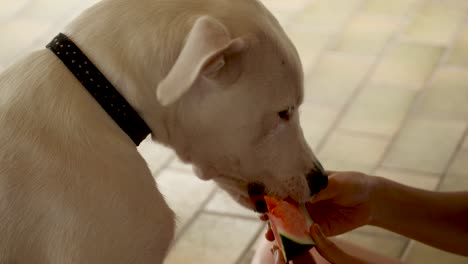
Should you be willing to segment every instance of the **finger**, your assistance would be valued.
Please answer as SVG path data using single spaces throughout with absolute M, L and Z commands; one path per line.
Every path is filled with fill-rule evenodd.
M 323 234 L 320 228 L 317 224 L 313 224 L 310 229 L 310 233 L 312 237 L 316 243 L 315 247 L 321 256 L 325 258 L 328 261 L 332 263 L 357 263 L 355 258 L 354 258 L 343 251 L 337 246 L 327 238 Z
M 275 239 L 273 231 L 272 231 L 270 223 L 268 221 L 268 226 L 267 224 L 268 228 L 266 234 L 265 233 L 265 238 L 269 241 L 274 241 Z
M 277 264 L 286 264 L 284 257 L 281 250 L 276 246 L 274 246 L 272 250 L 273 251 L 274 259 L 274 263 Z
M 265 221 L 267 221 L 269 219 L 267 214 L 263 214 L 259 216 L 260 220 Z

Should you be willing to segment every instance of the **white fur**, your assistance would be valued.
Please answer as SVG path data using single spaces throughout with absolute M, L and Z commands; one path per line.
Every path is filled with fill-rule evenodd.
M 153 139 L 174 149 L 181 159 L 193 163 L 201 178 L 214 180 L 231 193 L 233 197 L 247 206 L 247 184 L 254 182 L 264 183 L 268 194 L 284 197 L 289 195 L 298 200 L 308 199 L 310 195 L 305 178 L 315 159 L 304 139 L 299 124 L 297 110 L 288 122 L 281 120 L 276 113 L 290 107 L 297 109 L 302 100 L 302 70 L 296 51 L 276 21 L 263 6 L 254 0 L 104 0 L 83 13 L 64 31 L 98 67 L 140 114 L 153 131 Z M 64 66 L 50 51 L 43 49 L 30 54 L 4 71 L 0 77 L 0 263 L 70 264 L 75 263 L 162 263 L 174 233 L 174 217 L 159 191 L 144 161 L 131 141 Z

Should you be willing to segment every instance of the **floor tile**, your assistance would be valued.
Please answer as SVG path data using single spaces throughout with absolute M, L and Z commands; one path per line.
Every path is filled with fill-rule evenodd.
M 384 162 L 385 166 L 397 168 L 404 168 L 429 173 L 439 174 L 443 172 L 454 150 L 461 139 L 466 126 L 465 122 L 431 120 L 411 118 L 402 129 L 399 136 L 391 147 L 389 153 Z
M 191 173 L 193 172 L 193 169 L 191 164 L 185 163 L 183 162 L 176 156 L 173 161 L 169 164 L 169 168 L 185 171 Z
M 339 110 L 345 104 L 356 89 L 360 84 L 370 69 L 375 58 L 373 57 L 355 55 L 347 53 L 327 52 L 321 57 L 316 66 L 310 74 L 306 75 L 305 86 L 305 101 L 334 108 Z
M 336 159 L 328 158 L 324 159 L 319 159 L 326 170 L 337 171 L 356 171 L 368 174 L 370 174 L 375 167 L 375 164 L 371 164 L 367 162 L 358 162 L 345 159 Z
M 214 182 L 205 182 L 198 179 L 195 175 L 173 170 L 165 170 L 156 179 L 158 187 L 165 197 L 167 202 L 174 212 L 175 211 L 177 224 L 176 234 L 178 234 L 181 230 L 190 220 L 196 212 L 202 209 L 203 204 L 215 189 Z
M 137 149 L 146 161 L 149 167 L 151 172 L 154 173 L 158 170 L 172 158 L 175 156 L 172 150 L 157 143 L 153 142 L 149 136 L 141 143 Z
M 331 134 L 323 148 L 318 154 L 318 158 L 323 162 L 326 169 L 335 170 L 356 170 L 368 173 L 380 160 L 388 144 L 388 140 L 377 138 L 371 138 L 363 135 L 363 136 L 350 135 L 339 131 L 336 131 Z
M 287 2 L 283 1 L 273 0 L 262 0 L 262 3 L 270 10 L 278 10 L 278 12 L 284 12 L 291 13 L 300 11 L 304 9 L 311 1 L 309 0 L 291 0 Z
M 448 191 L 468 191 L 468 149 L 461 149 L 450 166 L 446 176 L 444 177 L 439 190 Z
M 329 0 L 327 1 L 311 1 L 311 3 L 302 13 L 297 15 L 292 21 L 298 28 L 303 27 L 315 30 L 315 31 L 331 33 L 339 31 L 342 27 L 346 20 L 359 6 L 362 0 L 349 0 L 345 1 L 335 0 Z
M 310 0 L 295 0 L 287 1 L 263 0 L 262 2 L 267 8 L 278 20 L 283 26 L 288 25 L 290 18 L 304 9 L 310 2 Z
M 416 188 L 428 190 L 435 190 L 440 180 L 440 175 L 428 174 L 419 172 L 407 171 L 399 169 L 381 167 L 376 170 L 372 175 L 380 176 L 393 181 L 409 186 Z
M 366 0 L 363 7 L 365 11 L 382 14 L 388 15 L 392 15 L 401 16 L 407 14 L 411 10 L 413 6 L 422 0 L 394 0 L 390 1 L 382 0 Z
M 250 248 L 241 258 L 239 262 L 236 264 L 251 264 L 253 258 L 255 254 L 255 250 L 252 248 Z
M 460 33 L 457 39 L 454 44 L 453 49 L 450 54 L 447 60 L 448 65 L 449 64 L 461 66 L 468 67 L 468 23 L 465 23 L 465 24 Z
M 315 32 L 311 32 L 307 30 L 298 30 L 294 25 L 291 29 L 287 30 L 287 33 L 297 50 L 299 54 L 303 67 L 303 71 L 306 73 L 310 72 L 315 63 L 326 47 L 330 39 L 330 35 Z
M 1 1 L 0 3 L 1 7 L 0 12 L 0 22 L 10 20 L 17 16 L 28 4 L 30 4 L 31 0 L 7 0 L 5 1 Z
M 398 43 L 389 49 L 376 69 L 370 81 L 375 84 L 380 85 L 389 85 L 415 89 L 420 89 L 431 73 L 441 57 L 443 49 L 438 47 L 425 46 L 420 44 L 410 43 Z
M 69 0 L 65 1 L 55 0 L 31 0 L 29 4 L 24 8 L 21 14 L 22 16 L 32 18 L 30 19 L 53 21 L 60 21 L 64 26 L 75 16 L 67 16 L 73 14 L 75 10 L 79 7 L 82 1 L 80 0 Z
M 202 214 L 190 227 L 172 249 L 164 263 L 171 264 L 201 263 L 208 264 L 216 264 L 221 263 L 234 264 L 244 250 L 248 247 L 250 242 L 255 236 L 262 226 L 261 220 L 250 220 L 206 214 Z
M 224 190 L 218 189 L 216 193 L 212 199 L 208 203 L 205 208 L 205 211 L 214 212 L 221 214 L 233 215 L 237 215 L 254 219 L 258 219 L 258 214 L 251 210 L 244 207 L 240 205 L 229 196 Z
M 440 186 L 439 191 L 448 191 L 452 192 L 461 191 L 468 191 L 468 175 L 466 174 L 458 174 L 448 173 L 444 178 Z
M 405 263 L 412 264 L 422 264 L 420 263 L 429 264 L 438 264 L 442 263 L 459 264 L 468 264 L 468 257 L 464 257 L 439 250 L 429 246 L 422 244 L 418 242 L 415 242 L 408 255 Z
M 358 233 L 369 235 L 373 235 L 390 238 L 393 239 L 398 239 L 405 240 L 405 237 L 402 236 L 398 234 L 379 227 L 369 225 L 367 226 L 360 227 L 354 230 L 357 234 Z
M 356 231 L 352 231 L 339 236 L 342 239 L 349 242 L 389 257 L 395 258 L 399 258 L 401 253 L 404 249 L 404 248 L 408 240 L 401 238 L 394 238 L 382 235 L 374 234 L 364 234 Z
M 334 49 L 341 51 L 362 53 L 367 54 L 378 54 L 384 47 L 401 22 L 399 17 L 380 15 L 372 13 L 360 13 L 359 15 L 355 16 L 345 28 L 343 33 L 334 47 Z
M 403 37 L 408 40 L 429 43 L 437 45 L 449 45 L 463 20 L 466 9 L 466 4 L 462 4 L 462 2 L 457 0 L 449 0 L 447 1 L 428 1 L 405 31 L 405 32 Z
M 351 130 L 378 134 L 390 136 L 394 135 L 398 130 L 412 103 L 416 93 L 408 89 L 393 87 L 381 87 L 369 85 L 363 89 L 345 115 L 339 127 Z
M 463 68 L 468 69 L 468 21 L 463 25 L 449 55 L 424 90 L 418 91 L 430 75 L 460 23 L 460 16 L 468 5 L 466 0 L 276 0 L 262 0 L 285 28 L 299 52 L 306 76 L 306 101 L 301 110 L 301 121 L 305 137 L 315 151 L 323 139 L 327 139 L 318 155 L 327 169 L 356 170 L 380 175 L 407 185 L 425 189 L 434 189 L 441 178 L 440 190 L 449 191 L 466 190 L 468 185 L 468 136 L 450 166 L 446 175 L 440 178 L 459 144 L 465 127 L 466 117 L 468 113 L 467 91 L 468 75 Z M 255 214 L 239 206 L 211 182 L 204 182 L 194 176 L 190 165 L 182 164 L 171 151 L 146 140 L 139 149 L 152 171 L 159 171 L 161 165 L 170 162 L 169 168 L 163 169 L 156 178 L 158 185 L 177 215 L 177 234 L 179 239 L 165 263 L 233 263 L 238 260 L 247 264 L 253 252 L 252 239 L 263 236 L 263 223 L 253 218 Z M 100 0 L 0 0 L 0 34 L 6 41 L 0 41 L 0 72 L 19 55 L 43 46 L 73 18 L 86 7 Z M 353 242 L 390 256 L 398 256 L 407 240 L 387 231 L 372 227 L 363 227 L 343 237 Z M 467 259 L 417 244 L 409 253 L 408 263 L 468 263 Z M 391 34 L 404 29 L 400 42 L 392 42 L 371 77 L 369 85 L 362 81 L 372 69 L 376 56 Z M 411 103 L 418 121 L 406 124 L 392 146 L 388 146 L 388 139 L 400 126 L 400 121 Z M 335 131 L 327 137 L 332 124 L 358 87 L 362 88 Z M 391 147 L 383 165 L 374 171 L 387 147 Z M 410 99 L 416 91 L 422 93 L 414 105 Z M 409 22 L 406 29 L 397 28 L 401 19 Z
M 260 256 L 255 256 L 256 250 L 261 250 L 261 248 L 260 248 L 266 240 L 265 235 L 267 231 L 267 227 L 265 223 L 259 234 L 255 239 L 255 240 L 244 258 L 245 261 L 241 262 L 241 264 L 250 264 L 254 257 L 254 255 L 256 258 L 257 264 L 259 261 L 258 259 Z
M 311 103 L 304 103 L 300 108 L 300 116 L 301 126 L 303 130 L 304 135 L 308 143 L 312 149 L 316 148 L 327 133 L 338 115 L 338 111 L 330 108 L 314 105 Z
M 468 136 L 466 136 L 466 137 L 463 144 L 462 145 L 462 149 L 468 150 Z
M 421 100 L 417 103 L 417 111 L 432 117 L 437 116 L 441 117 L 441 118 L 465 120 L 468 115 L 468 70 L 452 67 L 441 67 L 435 74 L 429 87 L 423 92 Z
M 7 65 L 11 63 L 18 58 L 23 56 L 29 52 L 29 47 L 34 41 L 38 37 L 47 32 L 51 25 L 48 21 L 41 22 L 36 20 L 28 19 L 16 19 L 0 23 L 0 34 L 5 41 L 0 41 L 0 63 Z

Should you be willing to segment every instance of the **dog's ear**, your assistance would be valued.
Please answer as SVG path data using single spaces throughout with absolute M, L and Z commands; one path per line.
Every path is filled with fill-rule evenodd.
M 157 97 L 160 103 L 165 106 L 174 102 L 178 99 L 190 89 L 198 78 L 203 75 L 213 75 L 223 67 L 225 63 L 224 56 L 244 50 L 246 46 L 245 40 L 241 38 L 232 39 L 229 33 L 224 25 L 215 19 L 207 16 L 204 16 L 197 19 L 187 37 L 186 42 L 175 63 L 167 75 L 159 84 L 157 90 Z

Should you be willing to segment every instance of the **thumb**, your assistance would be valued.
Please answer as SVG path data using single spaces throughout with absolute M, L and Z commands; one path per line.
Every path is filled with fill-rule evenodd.
M 327 187 L 316 194 L 314 196 L 310 202 L 312 204 L 317 202 L 330 199 L 336 196 L 339 192 L 338 183 L 336 179 L 335 179 L 332 174 L 328 179 L 328 183 Z
M 346 263 L 350 264 L 354 264 L 365 263 L 360 261 L 354 257 L 349 255 L 342 250 L 334 243 L 326 237 L 325 237 L 323 233 L 318 225 L 314 223 L 310 229 L 310 233 L 316 244 L 316 248 L 320 255 L 324 258 L 331 263 L 337 264 Z
M 274 256 L 274 263 L 277 264 L 286 264 L 284 258 L 284 257 L 281 250 L 276 246 L 275 245 L 272 249 L 272 252 Z

